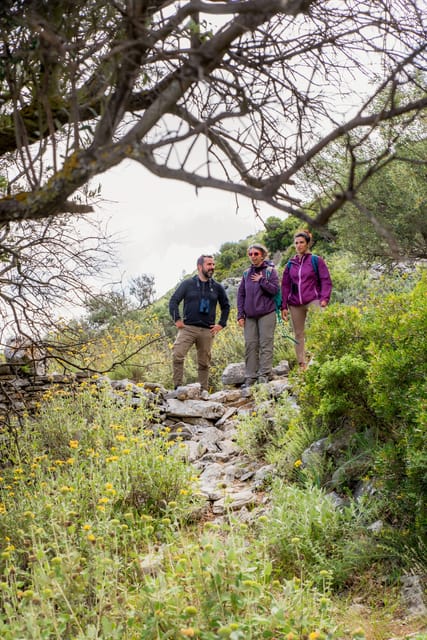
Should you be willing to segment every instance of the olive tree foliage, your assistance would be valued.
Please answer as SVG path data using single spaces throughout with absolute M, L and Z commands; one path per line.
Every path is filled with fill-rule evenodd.
M 153 275 L 144 273 L 131 278 L 129 285 L 129 292 L 131 299 L 131 307 L 134 309 L 141 310 L 146 308 L 154 302 L 155 294 L 155 281 Z
M 404 135 L 400 134 L 398 126 L 382 127 L 379 136 L 382 143 L 386 137 L 393 148 L 394 162 L 384 162 L 380 170 L 362 186 L 355 201 L 347 203 L 335 217 L 330 226 L 336 232 L 337 246 L 348 248 L 366 263 L 380 261 L 384 263 L 393 262 L 396 257 L 414 260 L 427 258 L 427 175 L 426 169 L 427 147 L 427 119 L 423 120 Z M 344 150 L 338 148 L 334 158 L 325 159 L 324 174 L 331 174 L 332 165 L 335 177 L 344 173 L 348 160 Z M 365 149 L 366 156 L 371 149 Z
M 76 191 L 95 177 L 129 158 L 157 176 L 185 181 L 198 188 L 207 187 L 225 190 L 259 203 L 267 203 L 320 229 L 343 204 L 355 198 L 359 188 L 394 152 L 389 148 L 378 149 L 367 162 L 359 153 L 381 123 L 398 118 L 409 126 L 427 106 L 425 87 L 419 86 L 419 71 L 426 66 L 426 6 L 424 0 L 256 0 L 231 1 L 185 0 L 114 0 L 2 0 L 0 30 L 0 154 L 16 169 L 0 202 L 0 222 L 35 219 L 90 210 L 92 204 L 76 201 Z M 325 149 L 338 140 L 344 141 L 350 161 L 346 179 L 318 200 L 318 209 L 305 207 L 299 189 L 305 178 L 304 172 Z M 395 97 L 401 88 L 419 88 L 418 96 L 401 101 Z M 375 110 L 371 108 L 379 94 L 388 96 Z
M 275 216 L 270 216 L 265 222 L 265 226 L 264 241 L 271 252 L 274 252 L 283 250 L 293 246 L 294 234 L 298 229 L 298 225 L 296 220 L 292 218 L 287 218 L 283 220 Z
M 427 182 L 424 164 L 427 157 L 427 136 L 424 142 L 418 144 L 414 141 L 410 147 L 400 147 L 398 151 L 401 161 L 385 166 L 362 188 L 356 203 L 347 203 L 335 218 L 332 225 L 337 232 L 337 245 L 349 249 L 361 259 L 368 264 L 378 261 L 382 263 L 394 263 L 396 258 L 411 260 L 427 259 Z M 390 246 L 395 250 L 390 252 Z M 375 213 L 371 218 L 370 212 Z
M 123 287 L 119 290 L 112 290 L 102 293 L 91 295 L 86 302 L 86 308 L 88 312 L 87 321 L 90 326 L 97 327 L 107 326 L 122 321 L 128 317 L 132 317 L 137 312 L 147 308 L 154 302 L 155 292 L 154 277 L 149 274 L 142 274 L 131 279 L 127 288 Z

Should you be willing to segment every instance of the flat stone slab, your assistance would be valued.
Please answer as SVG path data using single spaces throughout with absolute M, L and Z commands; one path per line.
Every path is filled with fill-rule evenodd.
M 231 493 L 221 498 L 215 502 L 212 508 L 213 513 L 217 515 L 225 513 L 228 509 L 232 511 L 241 509 L 245 506 L 255 504 L 256 498 L 253 492 L 248 489 L 235 493 Z
M 177 417 L 201 417 L 210 420 L 217 420 L 222 417 L 226 410 L 224 406 L 220 403 L 201 400 L 189 400 L 181 401 L 177 399 L 170 398 L 166 400 L 165 411 L 167 415 Z

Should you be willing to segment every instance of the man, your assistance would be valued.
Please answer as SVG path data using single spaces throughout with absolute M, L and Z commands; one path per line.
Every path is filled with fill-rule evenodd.
M 173 346 L 173 379 L 175 388 L 183 384 L 184 361 L 187 354 L 192 345 L 196 344 L 198 367 L 198 380 L 202 388 L 207 390 L 212 346 L 214 336 L 226 326 L 230 308 L 230 304 L 224 287 L 213 279 L 215 263 L 212 255 L 201 255 L 197 260 L 197 275 L 182 282 L 171 297 L 169 305 L 169 312 L 178 330 L 177 336 Z M 216 323 L 216 313 L 217 303 L 219 303 L 221 311 L 220 320 Z M 184 301 L 182 318 L 179 309 L 180 301 Z

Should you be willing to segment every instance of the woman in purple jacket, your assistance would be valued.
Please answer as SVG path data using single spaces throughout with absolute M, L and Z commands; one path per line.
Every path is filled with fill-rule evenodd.
M 329 271 L 324 260 L 318 256 L 313 260 L 310 250 L 312 235 L 307 231 L 299 231 L 294 236 L 294 243 L 297 253 L 288 263 L 284 271 L 282 279 L 282 317 L 284 321 L 288 321 L 288 308 L 290 313 L 296 341 L 295 348 L 298 363 L 301 369 L 306 369 L 304 342 L 304 330 L 308 309 L 318 307 L 326 307 L 330 299 L 332 288 L 332 284 Z
M 251 245 L 248 250 L 248 256 L 251 262 L 251 267 L 245 270 L 238 289 L 237 300 L 237 318 L 239 326 L 244 329 L 245 349 L 245 386 L 249 386 L 257 382 L 266 382 L 271 379 L 272 375 L 274 332 L 276 324 L 276 305 L 274 297 L 279 290 L 279 280 L 277 270 L 267 261 L 268 251 L 263 245 L 257 243 Z

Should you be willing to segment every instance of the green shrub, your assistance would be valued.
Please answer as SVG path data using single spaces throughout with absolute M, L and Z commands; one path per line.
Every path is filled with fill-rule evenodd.
M 404 419 L 405 423 L 412 423 L 417 417 L 421 401 L 427 397 L 427 378 L 426 373 L 427 351 L 426 331 L 427 321 L 427 271 L 410 293 L 391 294 L 385 298 L 382 305 L 377 305 L 377 312 L 371 319 L 369 328 L 371 364 L 369 374 L 370 384 L 372 388 L 376 411 L 391 421 Z
M 321 363 L 327 360 L 338 359 L 348 354 L 360 355 L 367 348 L 362 319 L 362 308 L 355 306 L 347 306 L 334 304 L 324 309 L 322 313 L 314 313 L 309 316 L 310 323 L 307 332 L 307 349 L 314 355 L 316 362 Z
M 359 356 L 349 354 L 320 362 L 315 361 L 313 365 L 309 367 L 299 390 L 299 399 L 303 418 L 319 425 L 319 429 L 323 434 L 332 432 L 346 424 L 351 425 L 356 425 L 361 429 L 365 429 L 367 425 L 376 423 L 376 419 L 369 405 L 369 388 L 367 379 L 368 363 Z
M 326 257 L 327 262 L 333 284 L 331 302 L 352 305 L 365 298 L 367 289 L 370 285 L 370 277 L 365 265 L 354 262 L 354 254 L 343 252 L 339 252 Z
M 302 488 L 284 484 L 278 480 L 273 484 L 273 511 L 265 527 L 264 534 L 269 541 L 273 555 L 276 559 L 275 566 L 278 573 L 288 578 L 296 576 L 304 580 L 309 578 L 319 587 L 325 584 L 340 586 L 351 580 L 353 572 L 362 570 L 372 559 L 374 547 L 367 534 L 366 523 L 372 516 L 367 507 L 356 509 L 355 505 L 342 509 L 337 509 L 330 497 L 322 490 L 313 486 Z
M 249 414 L 240 416 L 237 428 L 237 441 L 242 450 L 252 457 L 269 461 L 273 461 L 275 452 L 282 450 L 286 441 L 286 436 L 291 420 L 295 417 L 296 411 L 289 398 L 285 395 L 281 397 L 279 402 L 272 407 L 268 399 L 268 390 L 262 386 L 258 387 L 253 386 L 253 394 L 255 409 Z
M 420 271 L 417 277 L 399 279 L 390 283 L 384 277 L 380 284 L 382 291 L 371 291 L 364 303 L 357 307 L 331 306 L 322 314 L 314 314 L 310 326 L 308 343 L 314 355 L 314 361 L 302 378 L 296 379 L 298 398 L 301 409 L 301 419 L 308 428 L 326 436 L 340 427 L 350 428 L 361 436 L 370 429 L 377 435 L 368 449 L 361 439 L 357 450 L 357 438 L 351 439 L 351 449 L 347 453 L 348 459 L 369 456 L 372 460 L 367 471 L 381 488 L 385 521 L 400 522 L 402 536 L 413 536 L 414 543 L 427 534 L 426 501 L 426 476 L 427 460 L 425 416 L 427 344 L 425 337 L 427 322 L 427 273 Z

